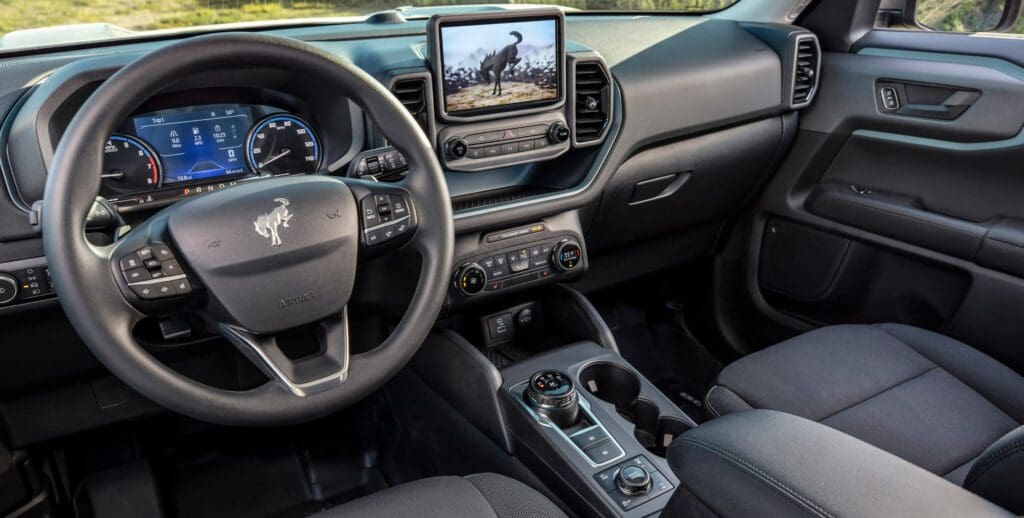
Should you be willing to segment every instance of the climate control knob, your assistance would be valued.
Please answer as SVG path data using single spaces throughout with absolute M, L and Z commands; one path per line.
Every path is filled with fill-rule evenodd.
M 481 292 L 485 287 L 487 280 L 487 275 L 485 270 L 476 263 L 472 263 L 461 267 L 458 271 L 455 279 L 456 287 L 459 291 L 468 296 L 472 296 Z
M 548 136 L 547 134 L 548 139 L 551 144 L 560 144 L 566 142 L 570 136 L 570 129 L 564 123 L 556 122 L 549 127 Z
M 575 269 L 580 263 L 582 259 L 582 248 L 577 242 L 570 240 L 559 242 L 553 249 L 551 261 L 554 266 L 559 270 L 565 272 Z
M 6 304 L 12 301 L 17 297 L 18 291 L 18 280 L 7 274 L 0 274 L 0 305 Z

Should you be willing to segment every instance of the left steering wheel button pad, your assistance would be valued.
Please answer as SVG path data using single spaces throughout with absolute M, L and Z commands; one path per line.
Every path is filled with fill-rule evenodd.
M 150 300 L 189 294 L 192 290 L 192 286 L 180 264 L 167 245 L 156 243 L 151 246 L 142 248 L 126 255 L 120 259 L 122 274 L 132 291 L 141 299 Z

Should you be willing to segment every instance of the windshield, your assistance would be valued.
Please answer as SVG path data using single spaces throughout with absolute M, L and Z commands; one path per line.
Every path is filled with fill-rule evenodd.
M 419 0 L 409 3 L 395 4 L 381 0 L 0 0 L 0 49 L 39 46 L 131 36 L 141 32 L 243 22 L 268 22 L 292 20 L 325 20 L 357 16 L 407 5 L 401 9 L 414 14 L 422 8 L 485 3 L 479 0 L 472 2 L 457 0 Z M 548 4 L 587 10 L 655 10 L 693 13 L 712 11 L 727 7 L 738 0 L 566 0 L 562 1 L 540 0 L 529 2 L 535 4 Z

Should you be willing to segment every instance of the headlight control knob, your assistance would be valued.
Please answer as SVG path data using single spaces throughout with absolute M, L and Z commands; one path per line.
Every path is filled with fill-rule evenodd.
M 0 305 L 4 305 L 12 301 L 17 297 L 19 286 L 17 279 L 10 275 L 6 274 L 0 274 Z

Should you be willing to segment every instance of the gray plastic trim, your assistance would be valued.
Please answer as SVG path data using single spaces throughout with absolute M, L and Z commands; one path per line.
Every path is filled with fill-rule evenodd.
M 987 151 L 1024 146 L 1024 129 L 1011 139 L 982 142 L 958 142 L 877 131 L 860 129 L 852 132 L 852 136 L 888 141 L 897 143 L 957 151 Z

